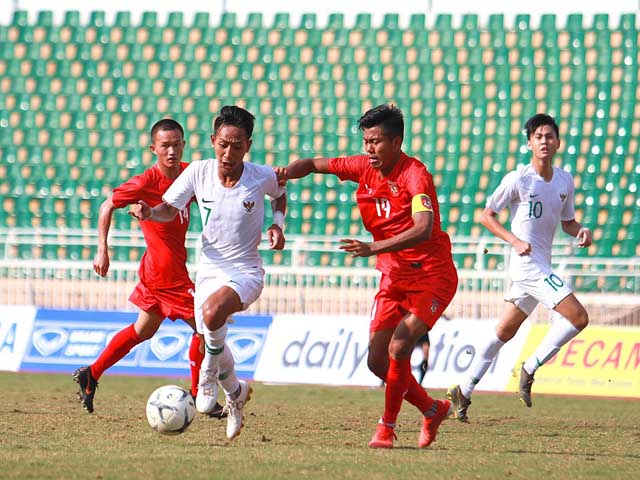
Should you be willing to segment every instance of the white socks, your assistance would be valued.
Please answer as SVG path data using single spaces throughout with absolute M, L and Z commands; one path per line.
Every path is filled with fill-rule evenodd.
M 470 375 L 465 383 L 460 385 L 461 392 L 464 397 L 468 399 L 470 398 L 477 384 L 482 378 L 491 365 L 496 355 L 505 342 L 501 341 L 496 335 L 494 331 L 493 334 L 484 345 L 482 349 L 478 351 L 478 355 L 469 370 Z
M 205 354 L 202 364 L 201 370 L 205 370 L 211 374 L 217 374 L 219 370 L 221 355 L 225 350 L 225 342 L 227 331 L 227 327 L 226 323 L 220 328 L 213 331 L 209 330 L 205 324 L 204 328 Z
M 235 362 L 232 353 L 226 344 L 225 344 L 223 352 L 220 359 L 219 369 L 220 371 L 218 379 L 220 384 L 228 397 L 232 397 L 237 391 L 240 385 L 235 370 Z
M 556 354 L 564 344 L 576 336 L 579 332 L 568 320 L 563 317 L 558 317 L 551 326 L 543 340 L 534 353 L 524 364 L 525 371 L 530 374 L 534 374 L 538 368 L 544 364 Z

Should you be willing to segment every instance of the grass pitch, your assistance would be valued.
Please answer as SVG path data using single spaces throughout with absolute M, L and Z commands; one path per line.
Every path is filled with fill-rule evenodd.
M 245 428 L 234 442 L 226 441 L 225 422 L 198 416 L 184 434 L 175 437 L 157 435 L 146 423 L 145 406 L 148 395 L 158 386 L 178 383 L 186 387 L 188 381 L 162 378 L 132 378 L 104 375 L 95 398 L 95 413 L 87 415 L 76 399 L 77 386 L 70 375 L 39 375 L 0 372 L 2 399 L 0 410 L 0 479 L 54 478 L 121 479 L 253 479 L 312 478 L 351 479 L 440 478 L 455 479 L 500 478 L 522 479 L 585 478 L 637 478 L 640 471 L 640 400 L 575 398 L 534 395 L 534 408 L 523 408 L 514 395 L 475 394 L 470 412 L 470 425 L 447 419 L 441 426 L 437 441 L 427 449 L 417 449 L 420 415 L 405 403 L 399 419 L 397 448 L 383 451 L 367 449 L 383 404 L 383 390 L 308 386 L 278 386 L 255 384 L 252 401 L 248 403 Z M 434 391 L 436 398 L 444 398 L 444 391 Z

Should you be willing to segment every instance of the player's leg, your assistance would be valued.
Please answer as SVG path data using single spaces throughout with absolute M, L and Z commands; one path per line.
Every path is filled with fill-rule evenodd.
M 79 397 L 85 409 L 90 413 L 94 411 L 93 401 L 98 381 L 104 372 L 123 358 L 138 344 L 152 337 L 158 329 L 164 318 L 162 314 L 155 311 L 140 311 L 136 322 L 121 330 L 115 335 L 92 365 L 79 368 L 73 375 L 80 388 Z
M 525 362 L 521 370 L 520 383 L 520 398 L 523 404 L 532 407 L 531 394 L 531 389 L 535 373 L 539 367 L 543 365 L 559 352 L 562 347 L 582 331 L 588 324 L 588 314 L 584 307 L 577 299 L 572 292 L 561 300 L 554 309 L 558 314 L 541 343 L 534 352 Z
M 191 379 L 191 389 L 192 396 L 196 397 L 199 380 L 199 373 L 204 355 L 204 343 L 203 336 L 197 332 L 197 330 L 194 318 L 183 319 L 193 330 L 194 332 L 192 336 L 189 351 L 189 360 Z
M 207 296 L 200 308 L 202 321 L 202 328 L 205 345 L 205 354 L 201 365 L 199 385 L 196 401 L 196 409 L 202 413 L 210 413 L 214 408 L 217 401 L 217 386 L 220 362 L 221 356 L 225 349 L 225 344 L 227 329 L 227 318 L 234 313 L 242 310 L 242 304 L 238 295 L 235 291 L 227 286 L 221 286 Z M 197 288 L 196 296 L 200 295 Z
M 455 385 L 449 388 L 447 394 L 453 405 L 455 418 L 462 422 L 468 422 L 467 412 L 471 402 L 471 397 L 476 386 L 486 373 L 490 367 L 499 351 L 506 342 L 513 338 L 524 321 L 537 305 L 537 301 L 521 289 L 519 285 L 514 284 L 509 295 L 506 299 L 506 306 L 495 330 L 488 337 L 480 347 L 474 361 L 470 367 L 468 377 L 459 385 Z
M 419 342 L 419 346 L 422 352 L 422 360 L 420 366 L 420 377 L 418 382 L 421 386 L 425 376 L 428 369 L 428 362 L 430 346 L 430 342 L 429 338 L 428 333 L 421 337 Z
M 395 328 L 387 328 L 380 330 L 370 331 L 369 338 L 369 345 L 367 363 L 369 370 L 384 382 L 386 379 L 389 363 L 389 343 L 395 329 Z

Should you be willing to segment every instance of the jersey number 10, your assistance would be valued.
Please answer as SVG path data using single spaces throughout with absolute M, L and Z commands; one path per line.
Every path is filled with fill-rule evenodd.
M 533 201 L 529 201 L 529 212 L 528 214 L 529 218 L 540 218 L 542 215 L 542 209 L 543 211 L 542 203 L 538 201 L 534 202 Z

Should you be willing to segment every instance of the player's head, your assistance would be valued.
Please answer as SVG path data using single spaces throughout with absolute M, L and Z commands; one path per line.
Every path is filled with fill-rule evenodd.
M 251 113 L 246 110 L 236 106 L 224 106 L 214 122 L 214 132 L 211 136 L 211 140 L 218 162 L 219 172 L 226 176 L 230 176 L 236 178 L 242 173 L 243 167 L 243 159 L 245 155 L 249 150 L 252 142 L 251 137 L 253 130 L 255 118 Z
M 363 133 L 363 138 L 365 151 L 370 159 L 370 163 L 373 168 L 379 168 L 385 174 L 389 173 L 393 168 L 400 157 L 404 131 L 404 124 L 403 115 L 400 109 L 392 105 L 383 104 L 369 110 L 363 114 L 359 121 L 359 128 Z
M 255 118 L 251 113 L 241 107 L 233 106 L 223 106 L 220 113 L 214 122 L 214 137 L 223 126 L 234 126 L 242 129 L 245 131 L 247 139 L 251 138 L 254 126 Z
M 151 130 L 151 142 L 150 149 L 157 157 L 158 164 L 163 168 L 171 169 L 178 168 L 181 161 L 185 146 L 184 133 L 183 127 L 177 122 L 171 119 L 162 119 L 154 124 Z
M 541 113 L 538 113 L 527 120 L 524 127 L 525 133 L 528 141 L 530 140 L 532 135 L 535 133 L 538 128 L 545 125 L 550 127 L 554 131 L 557 138 L 559 138 L 559 128 L 554 118 L 549 115 Z
M 539 113 L 530 118 L 525 124 L 524 130 L 527 137 L 527 146 L 531 150 L 533 158 L 545 161 L 552 159 L 560 145 L 559 130 L 558 126 L 553 117 L 546 114 Z

